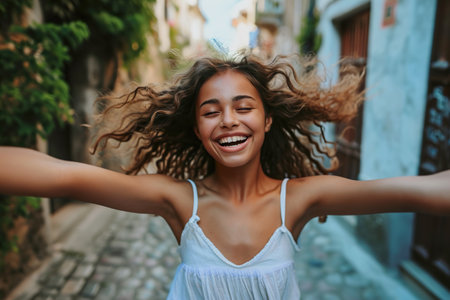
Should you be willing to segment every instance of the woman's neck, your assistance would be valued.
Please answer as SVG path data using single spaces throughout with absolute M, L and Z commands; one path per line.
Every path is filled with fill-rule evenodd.
M 259 162 L 240 167 L 232 168 L 216 165 L 215 172 L 204 183 L 228 200 L 238 204 L 251 201 L 256 201 L 267 192 L 277 188 L 278 182 L 264 174 L 261 164 Z

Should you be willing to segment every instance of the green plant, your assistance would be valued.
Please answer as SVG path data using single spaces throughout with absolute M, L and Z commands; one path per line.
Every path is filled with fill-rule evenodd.
M 317 32 L 317 27 L 320 20 L 320 14 L 315 10 L 309 14 L 302 19 L 302 23 L 300 33 L 297 38 L 297 42 L 299 43 L 300 49 L 300 54 L 306 55 L 317 54 L 320 48 L 322 40 L 322 36 Z
M 35 147 L 37 135 L 46 139 L 56 125 L 72 121 L 72 111 L 69 105 L 69 87 L 64 77 L 65 65 L 70 59 L 73 50 L 89 38 L 92 45 L 100 45 L 114 55 L 121 54 L 126 65 L 141 55 L 147 44 L 147 33 L 153 33 L 152 24 L 155 20 L 152 5 L 156 0 L 51 0 L 41 1 L 47 24 L 34 24 L 28 27 L 10 26 L 18 23 L 26 7 L 31 7 L 33 0 L 1 0 L 0 5 L 0 145 L 9 145 Z M 13 238 L 6 239 L 15 219 L 20 216 L 25 217 L 39 205 L 38 199 L 30 197 L 8 197 L 0 195 L 0 267 L 2 257 L 11 250 L 18 251 L 17 241 Z
M 12 198 L 0 195 L 0 202 L 1 200 L 0 209 L 0 233 L 2 236 L 7 238 L 0 238 L 0 258 L 2 258 L 7 253 L 11 251 L 17 252 L 18 250 L 17 236 L 13 236 L 8 239 L 9 231 L 14 225 L 14 220 L 20 217 L 24 217 L 26 218 L 29 216 L 32 209 L 38 209 L 40 206 L 39 198 L 31 197 L 16 197 Z M 0 270 L 2 268 L 4 263 L 3 259 L 0 259 Z
M 0 3 L 0 34 L 4 37 L 7 33 L 10 25 L 18 19 L 23 13 L 26 7 L 31 7 L 33 0 L 2 0 Z
M 37 134 L 45 138 L 54 129 L 55 125 L 72 120 L 71 110 L 69 104 L 69 88 L 63 75 L 64 63 L 70 59 L 69 48 L 74 48 L 87 38 L 89 34 L 86 25 L 80 22 L 74 22 L 61 25 L 49 24 L 36 24 L 30 27 L 13 26 L 8 36 L 2 43 L 0 54 L 0 144 L 31 147 L 35 145 Z
M 107 0 L 48 0 L 42 3 L 46 20 L 59 24 L 71 21 L 81 21 L 87 24 L 91 33 L 90 39 L 97 44 L 102 44 L 105 48 L 109 49 L 114 53 L 121 53 L 123 57 L 125 64 L 128 64 L 141 55 L 146 48 L 147 44 L 147 33 L 153 34 L 154 32 L 152 25 L 156 19 L 153 10 L 153 5 L 156 0 L 117 0 L 113 1 Z
M 29 27 L 12 26 L 0 42 L 0 145 L 7 145 L 35 147 L 37 134 L 46 138 L 54 128 L 55 124 L 61 124 L 72 120 L 71 110 L 69 104 L 69 88 L 63 77 L 64 64 L 70 59 L 69 50 L 77 46 L 89 36 L 87 26 L 79 21 L 61 25 L 49 24 L 35 24 Z M 32 210 L 39 207 L 39 198 L 27 197 L 8 197 L 2 196 L 0 202 L 0 258 L 10 251 L 18 251 L 17 239 L 13 237 L 9 239 L 8 234 L 14 224 L 14 220 L 19 217 L 27 217 Z M 3 260 L 0 259 L 0 267 Z

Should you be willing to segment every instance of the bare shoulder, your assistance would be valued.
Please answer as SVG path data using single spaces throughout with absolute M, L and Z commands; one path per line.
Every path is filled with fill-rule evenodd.
M 189 190 L 191 186 L 188 181 L 176 179 L 172 177 L 166 175 L 158 174 L 147 174 L 141 175 L 133 176 L 133 180 L 139 185 L 145 189 L 152 190 L 153 194 L 157 193 L 161 195 L 166 200 L 171 200 L 177 198 L 181 196 Z
M 142 175 L 134 176 L 134 179 L 139 186 L 143 187 L 144 192 L 150 197 L 155 197 L 157 194 L 157 197 L 171 204 L 171 205 L 175 205 L 180 202 L 192 201 L 192 188 L 191 184 L 187 181 L 174 178 L 166 175 L 158 174 L 151 174 L 147 175 Z
M 352 184 L 355 181 L 344 178 L 336 176 L 328 175 L 320 175 L 316 176 L 312 176 L 297 178 L 290 179 L 288 185 L 288 192 L 294 198 L 298 197 L 319 198 L 321 194 L 325 193 L 330 191 L 337 186 Z
M 307 218 L 312 218 L 322 214 L 324 209 L 321 209 L 324 199 L 328 199 L 330 196 L 343 190 L 351 190 L 351 186 L 355 181 L 336 176 L 324 175 L 319 175 L 317 176 L 311 176 L 298 178 L 294 178 L 289 181 L 286 193 L 287 193 L 287 205 L 293 210 L 296 218 L 306 217 Z
M 305 193 L 311 197 L 318 199 L 329 193 L 333 193 L 337 190 L 345 189 L 355 187 L 359 181 L 349 179 L 342 177 L 331 175 L 319 175 L 315 176 L 311 176 L 299 178 L 291 179 L 289 182 L 290 189 L 296 193 L 300 192 Z
M 315 204 L 320 197 L 321 187 L 323 187 L 328 180 L 328 178 L 321 176 L 312 176 L 306 177 L 296 178 L 290 179 L 287 185 L 286 194 L 287 208 L 293 211 L 297 215 L 301 216 L 308 213 Z
M 139 185 L 145 186 L 145 192 L 148 197 L 154 197 L 157 193 L 157 198 L 162 199 L 165 209 L 158 214 L 162 216 L 167 220 L 175 218 L 183 221 L 189 218 L 192 212 L 193 198 L 193 192 L 192 185 L 186 180 L 176 179 L 166 175 L 153 174 L 151 175 L 144 175 L 136 176 L 136 180 Z

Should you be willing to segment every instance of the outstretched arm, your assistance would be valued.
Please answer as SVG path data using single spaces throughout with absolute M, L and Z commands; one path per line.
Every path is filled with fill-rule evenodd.
M 333 215 L 356 214 L 366 214 L 388 212 L 419 212 L 444 215 L 450 215 L 450 170 L 431 175 L 423 176 L 410 176 L 364 181 L 356 181 L 334 176 L 319 176 L 316 178 L 312 178 L 311 183 L 315 188 L 317 196 L 313 202 L 312 209 L 313 214 L 317 216 L 327 214 Z
M 0 194 L 41 196 L 46 197 L 69 197 L 126 211 L 167 215 L 172 209 L 167 200 L 171 197 L 167 186 L 174 181 L 170 177 L 159 175 L 130 176 L 86 164 L 56 159 L 45 154 L 32 150 L 13 147 L 0 147 Z

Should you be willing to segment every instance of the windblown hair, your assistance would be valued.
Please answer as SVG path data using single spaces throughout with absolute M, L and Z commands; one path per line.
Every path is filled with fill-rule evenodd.
M 359 90 L 362 75 L 356 70 L 346 70 L 339 82 L 324 89 L 324 79 L 318 75 L 317 62 L 312 59 L 302 63 L 302 73 L 298 75 L 288 58 L 280 55 L 267 65 L 251 55 L 238 59 L 204 58 L 197 60 L 187 72 L 178 76 L 171 86 L 158 90 L 150 86 L 138 87 L 130 93 L 119 97 L 119 102 L 108 107 L 102 113 L 103 120 L 109 122 L 114 111 L 120 111 L 124 113 L 115 129 L 99 134 L 94 145 L 93 152 L 106 145 L 108 140 L 113 139 L 120 143 L 133 141 L 135 150 L 132 163 L 126 171 L 130 175 L 145 169 L 150 162 L 155 162 L 158 173 L 164 174 L 180 179 L 200 179 L 212 174 L 215 168 L 215 163 L 194 133 L 196 99 L 202 85 L 215 74 L 228 70 L 234 70 L 244 75 L 258 91 L 263 102 L 266 115 L 272 116 L 272 127 L 266 134 L 261 151 L 261 165 L 266 175 L 273 178 L 298 177 L 330 173 L 331 168 L 325 167 L 324 158 L 334 158 L 333 144 L 326 141 L 321 122 L 349 121 L 356 114 L 358 106 L 364 96 Z M 112 97 L 105 97 L 106 101 Z

